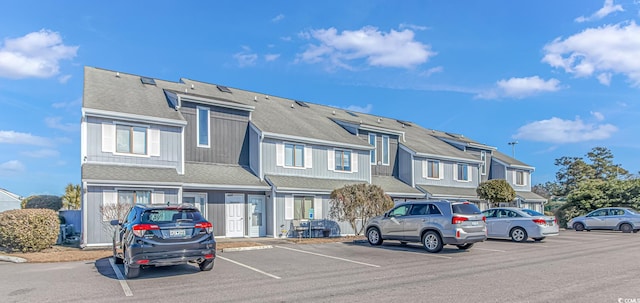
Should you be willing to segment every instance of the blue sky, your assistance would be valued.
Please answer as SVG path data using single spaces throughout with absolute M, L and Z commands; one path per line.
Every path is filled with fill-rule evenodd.
M 584 156 L 591 148 L 602 145 L 611 149 L 617 163 L 636 174 L 640 169 L 640 37 L 640 0 L 414 1 L 36 1 L 23 0 L 4 3 L 0 27 L 0 187 L 26 197 L 32 194 L 63 194 L 67 183 L 80 183 L 80 123 L 84 65 L 175 81 L 181 77 L 406 120 L 431 128 L 461 134 L 510 154 L 514 145 L 517 159 L 536 167 L 532 184 L 555 180 L 554 159 L 564 156 Z

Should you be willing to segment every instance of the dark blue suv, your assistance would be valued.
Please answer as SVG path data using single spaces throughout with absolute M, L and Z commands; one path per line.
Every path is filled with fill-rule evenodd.
M 134 278 L 138 276 L 141 268 L 152 266 L 163 266 L 189 263 L 197 263 L 202 271 L 208 271 L 213 268 L 216 248 L 212 224 L 203 218 L 199 210 L 190 204 L 172 205 L 155 205 L 137 204 L 130 209 L 123 223 L 116 220 L 111 221 L 111 225 L 117 225 L 113 240 L 113 252 L 116 263 L 123 264 L 126 278 Z

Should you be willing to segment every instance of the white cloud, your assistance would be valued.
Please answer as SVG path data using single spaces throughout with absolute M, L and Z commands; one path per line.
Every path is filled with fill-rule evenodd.
M 444 70 L 442 66 L 438 66 L 429 69 L 425 71 L 420 73 L 420 76 L 428 77 L 432 75 L 433 74 L 443 72 L 443 70 Z
M 271 19 L 271 23 L 272 22 L 276 23 L 284 19 L 286 15 L 280 14 L 275 17 Z
M 542 60 L 553 67 L 562 68 L 565 72 L 573 74 L 579 77 L 588 77 L 596 73 L 601 83 L 608 85 L 612 75 L 616 73 L 625 75 L 633 86 L 640 86 L 640 61 L 637 56 L 640 52 L 640 27 L 633 22 L 622 24 L 608 25 L 597 28 L 590 28 L 565 39 L 558 38 L 544 47 L 545 56 Z
M 418 25 L 401 23 L 399 26 L 400 29 L 404 29 L 406 28 L 411 29 L 415 31 L 423 31 L 429 29 L 428 27 L 424 26 L 420 26 Z
M 280 56 L 280 54 L 267 54 L 263 57 L 265 57 L 265 61 L 267 61 L 268 62 L 277 60 Z
M 55 150 L 49 149 L 41 149 L 39 150 L 31 151 L 27 151 L 20 153 L 22 154 L 29 157 L 36 158 L 52 158 L 57 157 L 59 156 L 59 152 Z
M 32 135 L 28 133 L 23 133 L 12 131 L 0 131 L 0 143 L 13 144 L 35 145 L 38 146 L 47 146 L 51 145 L 50 140 L 46 138 Z
M 57 102 L 52 104 L 52 107 L 58 109 L 64 109 L 79 110 L 81 106 L 82 100 L 81 98 L 75 100 L 66 102 Z
M 300 37 L 317 40 L 320 44 L 314 45 L 309 45 L 305 51 L 298 55 L 298 61 L 311 63 L 326 62 L 332 67 L 339 67 L 347 69 L 352 69 L 348 62 L 356 60 L 365 60 L 371 66 L 411 68 L 426 62 L 437 53 L 431 51 L 431 46 L 414 40 L 414 31 L 407 29 L 397 31 L 383 32 L 374 27 L 368 26 L 356 31 L 345 30 L 339 33 L 335 28 L 313 30 L 307 33 L 300 33 Z
M 65 84 L 67 83 L 70 78 L 71 80 L 72 75 L 63 75 L 58 78 L 58 80 L 61 84 Z
M 537 76 L 532 77 L 518 78 L 512 78 L 505 80 L 500 80 L 496 82 L 496 87 L 490 90 L 479 93 L 474 97 L 484 99 L 511 98 L 515 98 L 519 99 L 546 92 L 554 92 L 561 89 L 559 80 L 553 78 L 548 80 L 544 80 Z
M 373 107 L 373 105 L 372 104 L 368 104 L 364 107 L 356 105 L 352 105 L 345 107 L 346 110 L 363 113 L 369 113 L 372 111 Z
M 575 21 L 580 23 L 582 22 L 598 20 L 603 18 L 612 13 L 617 12 L 615 11 L 623 12 L 624 10 L 621 5 L 615 5 L 613 4 L 613 0 L 605 0 L 604 3 L 603 7 L 594 13 L 590 16 L 589 17 L 581 16 L 575 19 Z
M 516 135 L 512 137 L 516 139 L 522 139 L 534 141 L 554 143 L 572 143 L 605 139 L 609 138 L 612 134 L 618 130 L 614 125 L 608 124 L 599 124 L 585 123 L 578 117 L 574 120 L 564 120 L 556 117 L 546 120 L 536 121 L 525 125 L 519 128 Z
M 62 123 L 62 117 L 49 117 L 45 118 L 45 123 L 48 127 L 65 131 L 75 131 L 79 130 L 79 126 L 77 124 L 71 123 Z
M 605 118 L 603 114 L 599 112 L 593 112 L 593 111 L 589 113 L 598 121 L 603 121 Z
M 251 66 L 255 65 L 258 58 L 258 56 L 256 53 L 252 52 L 250 48 L 246 46 L 243 46 L 243 51 L 235 54 L 232 56 L 237 60 L 239 67 Z
M 24 166 L 20 161 L 16 160 L 12 160 L 2 163 L 0 163 L 0 172 L 11 172 L 9 173 L 21 172 L 25 170 Z
M 54 76 L 59 73 L 59 62 L 62 60 L 75 58 L 78 46 L 65 46 L 59 33 L 43 29 L 38 32 L 33 32 L 21 37 L 13 39 L 7 38 L 4 40 L 4 44 L 0 49 L 0 77 L 5 77 L 13 79 L 19 79 L 31 77 L 46 78 Z

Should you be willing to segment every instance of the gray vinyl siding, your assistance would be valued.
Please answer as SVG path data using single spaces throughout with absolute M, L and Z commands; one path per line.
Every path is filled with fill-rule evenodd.
M 501 179 L 506 180 L 505 171 L 505 166 L 495 161 L 492 161 L 491 164 L 489 174 L 489 179 Z
M 135 125 L 143 125 L 160 130 L 160 156 L 132 156 L 107 152 L 102 152 L 102 123 L 113 123 L 113 120 L 94 117 L 87 117 L 87 138 L 86 136 L 87 157 L 86 162 L 101 163 L 113 163 L 135 165 L 159 166 L 176 167 L 178 171 L 182 171 L 182 167 L 181 154 L 182 150 L 181 145 L 181 128 L 177 127 L 151 124 L 145 123 L 135 123 Z M 130 122 L 114 120 L 122 124 L 130 124 Z
M 410 185 L 413 184 L 412 165 L 412 157 L 410 153 L 402 149 L 398 149 L 398 159 L 397 163 L 398 171 L 398 178 L 405 183 Z
M 258 133 L 253 129 L 249 127 L 248 133 L 249 131 L 249 166 L 254 173 L 262 179 L 259 160 L 260 156 L 260 139 Z
M 85 209 L 83 211 L 87 217 L 87 228 L 83 230 L 87 237 L 87 243 L 83 243 L 88 245 L 95 244 L 112 244 L 113 230 L 109 221 L 103 221 L 101 209 L 103 202 L 103 192 L 107 191 L 126 190 L 135 189 L 133 188 L 129 188 L 125 185 L 119 186 L 111 186 L 107 187 L 103 186 L 93 186 L 89 185 L 87 188 L 86 197 Z M 149 190 L 158 191 L 162 191 L 164 194 L 164 200 L 171 203 L 177 203 L 178 199 L 178 189 L 172 188 L 156 188 L 150 187 Z
M 474 188 L 478 186 L 478 167 L 473 164 L 468 164 L 471 169 L 469 176 L 471 180 L 468 182 L 455 180 L 455 175 L 454 171 L 458 162 L 455 162 L 443 160 L 438 160 L 443 167 L 443 179 L 431 179 L 423 177 L 423 162 L 424 162 L 430 159 L 414 157 L 414 172 L 415 184 L 458 187 Z
M 213 106 L 209 106 L 210 110 L 210 147 L 206 148 L 197 146 L 197 121 L 196 106 L 208 107 L 207 105 L 188 102 L 183 102 L 182 106 L 180 110 L 187 122 L 185 134 L 185 157 L 186 161 L 212 163 L 249 165 L 249 139 L 247 134 L 249 117 L 249 112 Z
M 485 175 L 479 174 L 480 178 L 480 182 L 487 181 L 489 178 L 489 174 L 490 168 L 489 166 L 491 162 L 491 151 L 489 150 L 485 150 L 486 160 L 485 158 L 486 173 Z M 479 160 L 481 160 L 481 153 L 482 149 L 475 148 L 471 147 L 467 147 L 466 152 L 472 155 L 478 159 Z M 480 168 L 478 168 L 479 173 L 480 172 Z
M 304 145 L 312 147 L 312 168 L 290 168 L 281 166 L 277 166 L 277 157 L 276 144 L 283 142 L 271 139 L 263 139 L 262 151 L 263 155 L 262 160 L 263 174 L 268 175 L 283 175 L 345 180 L 362 180 L 369 181 L 370 177 L 370 156 L 368 151 L 364 150 L 351 150 L 353 157 L 357 155 L 358 159 L 358 172 L 339 172 L 328 170 L 328 150 L 333 147 L 306 144 Z
M 297 237 L 293 224 L 293 220 L 285 220 L 285 196 L 308 196 L 321 197 L 322 199 L 323 214 L 322 218 L 317 218 L 313 221 L 322 221 L 325 227 L 331 228 L 330 236 L 351 235 L 355 234 L 351 225 L 347 222 L 337 221 L 329 217 L 330 205 L 331 204 L 329 195 L 322 195 L 304 194 L 277 194 L 275 202 L 276 226 L 278 229 L 275 235 L 278 237 Z M 281 232 L 285 231 L 286 235 Z
M 383 150 L 382 138 L 383 134 L 376 133 L 376 164 L 371 164 L 371 174 L 375 176 L 390 176 L 397 175 L 396 158 L 398 151 L 398 136 L 394 135 L 383 135 L 389 137 L 389 164 L 387 165 L 382 164 L 383 156 L 382 152 Z M 369 132 L 362 132 L 358 135 L 368 143 L 369 137 Z M 368 160 L 370 164 L 370 157 Z

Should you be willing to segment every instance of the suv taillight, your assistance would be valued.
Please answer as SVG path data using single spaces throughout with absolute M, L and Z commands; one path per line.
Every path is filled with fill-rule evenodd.
M 211 233 L 213 230 L 213 228 L 212 223 L 208 222 L 200 222 L 195 224 L 195 228 L 205 229 L 207 233 Z
M 543 219 L 533 219 L 532 221 L 537 224 L 542 225 L 546 225 L 546 221 Z
M 469 219 L 465 217 L 461 217 L 455 216 L 453 217 L 452 218 L 452 224 L 459 224 L 463 222 L 468 220 Z
M 159 226 L 155 224 L 134 224 L 132 228 L 134 235 L 138 236 L 136 237 L 141 237 L 149 230 L 159 230 Z

